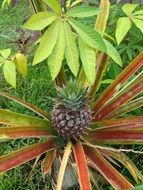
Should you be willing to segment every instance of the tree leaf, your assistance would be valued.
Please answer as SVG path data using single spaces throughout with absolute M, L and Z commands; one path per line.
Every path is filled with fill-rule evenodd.
M 136 26 L 138 28 L 139 28 L 142 33 L 143 33 L 143 20 L 136 19 L 132 19 L 132 20 Z
M 16 59 L 16 63 L 19 73 L 20 73 L 25 77 L 27 73 L 27 58 L 22 54 L 21 53 L 17 53 L 15 57 Z
M 36 51 L 33 63 L 33 65 L 35 65 L 47 58 L 52 52 L 57 40 L 59 29 L 60 24 L 57 20 L 57 22 L 55 22 L 48 28 L 44 34 L 41 39 L 40 44 L 37 50 Z
M 131 27 L 131 22 L 129 18 L 127 17 L 122 17 L 118 19 L 117 24 L 116 30 L 115 34 L 118 45 L 120 44 L 120 43 L 123 39 Z
M 11 49 L 2 49 L 4 50 L 0 50 L 0 54 L 3 55 L 1 56 L 7 59 L 10 55 L 11 53 Z
M 60 28 L 57 41 L 52 53 L 49 57 L 48 60 L 48 64 L 49 68 L 52 78 L 52 80 L 54 80 L 58 74 L 60 70 L 62 65 L 62 61 L 64 57 L 65 47 L 65 37 L 64 24 L 62 23 L 60 27 Z
M 143 14 L 143 10 L 139 10 L 137 11 L 136 11 L 132 14 L 135 15 L 142 15 Z
M 33 15 L 23 26 L 23 28 L 33 30 L 42 30 L 47 26 L 51 24 L 54 20 L 56 20 L 57 17 L 58 16 L 53 13 L 45 11 L 41 12 L 39 12 Z
M 83 6 L 77 6 L 72 8 L 67 11 L 66 15 L 70 17 L 88 17 L 96 15 L 102 11 L 98 8 L 97 8 L 90 6 L 85 6 L 81 5 Z
M 61 7 L 57 0 L 43 0 L 52 10 L 58 14 L 61 14 L 62 12 Z
M 4 63 L 3 70 L 4 76 L 6 80 L 12 87 L 16 88 L 16 67 L 14 63 L 14 62 L 6 60 Z
M 116 63 L 120 66 L 122 67 L 122 61 L 120 56 L 118 52 L 112 44 L 108 41 L 104 39 L 104 43 L 106 44 L 107 53 L 113 60 L 114 62 L 115 60 L 115 64 Z
M 130 16 L 135 9 L 138 5 L 139 4 L 131 4 L 127 3 L 123 5 L 122 9 L 124 13 L 128 16 Z
M 75 76 L 77 76 L 79 68 L 79 62 L 78 58 L 79 58 L 77 45 L 75 41 L 75 39 L 72 32 L 70 27 L 68 23 L 66 23 L 64 24 L 65 28 L 65 32 L 66 42 L 65 51 L 65 55 L 67 62 L 68 65 L 70 69 Z
M 94 49 L 90 47 L 80 38 L 79 37 L 78 43 L 79 45 L 80 55 L 84 69 L 84 70 L 89 82 L 91 85 L 94 84 L 96 71 L 95 70 L 95 66 L 96 62 L 95 53 Z
M 83 41 L 91 47 L 96 49 L 100 49 L 99 50 L 104 52 L 106 51 L 106 47 L 104 42 L 100 34 L 100 33 L 88 26 L 78 21 L 73 19 L 70 19 L 68 20 L 69 22 L 79 35 Z

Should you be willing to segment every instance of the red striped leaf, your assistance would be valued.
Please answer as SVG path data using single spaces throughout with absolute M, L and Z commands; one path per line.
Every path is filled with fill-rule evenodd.
M 8 125 L 12 125 L 19 126 L 19 125 L 26 126 L 35 126 L 33 125 L 40 126 L 50 126 L 50 122 L 46 120 L 35 117 L 30 116 L 23 114 L 21 114 L 13 112 L 6 110 L 0 109 L 0 124 Z
M 143 144 L 143 129 L 141 130 L 109 130 L 103 129 L 105 130 L 95 131 L 89 132 L 88 135 L 83 136 L 83 139 L 88 142 L 92 144 Z
M 77 170 L 79 178 L 80 186 L 81 190 L 91 190 L 91 186 L 90 182 L 89 173 L 88 169 L 87 162 L 83 148 L 80 142 L 79 142 L 75 144 L 74 143 L 73 150 L 75 159 L 77 167 Z
M 21 126 L 17 127 L 0 127 L 0 139 L 11 139 L 28 138 L 33 137 L 37 138 L 47 136 L 52 136 L 53 132 L 52 133 L 52 128 L 47 127 L 31 126 Z
M 131 189 L 133 187 L 132 184 L 127 181 L 112 165 L 102 156 L 98 150 L 91 148 L 87 147 L 89 146 L 84 146 L 84 150 L 88 158 L 92 161 L 93 165 L 106 179 L 115 189 L 120 190 L 124 190 Z
M 36 113 L 42 117 L 46 119 L 50 120 L 51 117 L 50 114 L 44 111 L 31 103 L 27 102 L 26 101 L 21 99 L 9 94 L 4 92 L 0 92 L 0 96 L 2 96 L 14 101 L 18 103 L 19 104 L 20 104 L 25 107 Z
M 27 147 L 8 154 L 4 156 L 0 157 L 0 173 L 7 171 L 22 164 L 35 158 L 38 156 L 43 154 L 48 151 L 48 150 L 53 148 L 53 142 L 49 140 L 44 142 L 35 144 Z
M 126 67 L 116 79 L 102 94 L 100 97 L 99 95 L 99 97 L 95 103 L 94 109 L 92 110 L 94 110 L 94 114 L 92 114 L 96 116 L 104 104 L 114 95 L 117 90 L 117 88 L 123 84 L 129 79 L 130 79 L 133 74 L 143 65 L 143 52 L 141 53 Z
M 143 91 L 143 77 L 142 79 L 135 83 L 135 84 L 128 87 L 127 90 L 126 90 L 118 96 L 113 99 L 115 100 L 113 100 L 103 107 L 103 109 L 95 116 L 95 120 L 100 120 L 104 118 L 108 117 L 108 115 L 116 110 L 122 105 L 132 99 Z
M 48 174 L 49 170 L 50 170 L 53 163 L 56 157 L 56 151 L 54 150 L 50 151 L 47 153 L 47 154 L 43 164 L 43 170 L 45 174 Z

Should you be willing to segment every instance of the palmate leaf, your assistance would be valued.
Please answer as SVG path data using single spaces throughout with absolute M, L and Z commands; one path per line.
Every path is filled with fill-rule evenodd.
M 4 127 L 0 127 L 0 140 L 16 139 L 27 138 L 36 138 L 45 137 L 49 137 L 54 135 L 54 131 L 53 128 L 49 125 L 43 127 L 39 126 L 26 126 L 22 125 L 20 126 L 16 126 Z
M 92 163 L 92 166 L 100 172 L 112 186 L 116 189 L 121 190 L 125 190 L 130 189 L 134 186 L 126 180 L 110 163 L 105 159 L 97 149 L 94 149 L 87 146 L 84 146 L 84 150 L 88 158 Z
M 132 20 L 136 26 L 138 28 L 139 28 L 142 33 L 143 33 L 143 20 L 133 18 Z
M 116 92 L 119 88 L 123 84 L 138 70 L 143 64 L 143 52 L 141 52 L 125 69 L 118 75 L 120 76 L 117 76 L 115 81 L 110 85 L 109 85 L 99 98 L 96 100 L 93 110 L 94 110 L 94 114 L 92 114 L 96 116 L 102 107 Z
M 139 4 L 131 4 L 127 3 L 123 5 L 122 9 L 124 13 L 128 16 L 130 16 L 135 9 L 138 5 Z
M 99 32 L 84 24 L 78 21 L 71 18 L 68 20 L 71 25 L 76 31 L 79 35 L 83 41 L 91 47 L 95 49 L 97 49 L 101 51 L 106 52 L 106 46 Z
M 7 60 L 4 62 L 3 69 L 4 76 L 6 80 L 12 87 L 16 88 L 16 67 L 14 63 L 14 62 Z
M 122 67 L 122 60 L 118 52 L 112 44 L 108 41 L 104 39 L 104 43 L 106 44 L 107 54 L 112 58 L 114 62 L 118 64 L 118 65 Z
M 57 40 L 58 35 L 59 31 L 60 24 L 59 21 L 57 21 L 52 24 L 51 25 L 46 31 L 42 37 L 40 43 L 40 44 L 37 50 L 36 51 L 33 62 L 33 65 L 35 65 L 47 58 L 52 52 Z
M 94 49 L 90 47 L 89 47 L 80 37 L 78 41 L 80 53 L 80 58 L 81 58 L 84 70 L 90 84 L 91 86 L 94 83 L 95 79 L 96 72 L 95 69 L 96 62 L 95 53 Z
M 89 173 L 87 163 L 87 162 L 83 148 L 81 142 L 78 142 L 73 145 L 73 150 L 76 163 L 77 167 L 78 177 L 79 175 L 80 189 L 83 190 L 91 190 L 91 187 Z
M 30 116 L 23 114 L 17 113 L 2 109 L 0 109 L 0 124 L 8 125 L 21 126 L 48 126 L 50 125 L 49 121 L 41 119 L 36 117 Z
M 61 7 L 57 0 L 43 0 L 55 13 L 60 14 L 62 13 Z
M 33 30 L 42 30 L 49 25 L 58 18 L 56 14 L 55 16 L 55 14 L 51 12 L 43 11 L 44 12 L 39 12 L 33 15 L 23 26 L 23 28 Z
M 61 68 L 63 59 L 64 58 L 65 46 L 65 38 L 64 23 L 61 23 L 58 36 L 57 41 L 52 53 L 49 57 L 48 60 L 48 64 L 49 68 L 52 78 L 53 81 L 57 76 Z
M 88 17 L 96 15 L 100 13 L 102 11 L 98 8 L 97 8 L 89 6 L 85 6 L 81 5 L 83 6 L 77 6 L 72 8 L 67 11 L 66 15 L 70 17 Z
M 2 173 L 11 169 L 22 164 L 35 158 L 43 154 L 53 148 L 53 142 L 50 140 L 44 142 L 35 144 L 27 147 L 8 154 L 1 157 L 0 158 L 0 173 Z
M 131 27 L 131 22 L 129 18 L 127 17 L 122 17 L 118 19 L 117 24 L 116 30 L 115 34 L 118 45 L 120 44 L 120 43 L 123 39 Z
M 19 104 L 20 104 L 25 107 L 34 112 L 35 113 L 36 113 L 42 117 L 47 120 L 50 120 L 51 118 L 50 114 L 46 112 L 34 105 L 33 104 L 21 99 L 9 94 L 4 92 L 0 92 L 0 96 L 6 97 L 7 98 L 13 101 L 18 103 Z
M 65 49 L 65 55 L 67 62 L 68 65 L 70 69 L 75 76 L 77 76 L 79 68 L 79 60 L 77 59 L 79 59 L 78 55 L 79 57 L 77 45 L 75 41 L 75 37 L 74 37 L 70 27 L 68 23 L 66 22 L 64 23 L 65 31 L 66 42 Z

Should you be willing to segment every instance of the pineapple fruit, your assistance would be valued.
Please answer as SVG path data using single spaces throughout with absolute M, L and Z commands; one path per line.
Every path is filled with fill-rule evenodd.
M 52 121 L 53 125 L 56 129 L 60 136 L 62 136 L 66 139 L 71 138 L 78 138 L 87 129 L 91 119 L 91 112 L 88 104 L 87 93 L 86 89 L 81 89 L 76 82 L 77 81 L 72 81 L 72 80 L 68 82 L 67 86 L 64 86 L 61 88 L 58 87 L 57 92 L 58 92 L 58 96 L 57 96 L 55 105 L 53 109 L 52 116 Z

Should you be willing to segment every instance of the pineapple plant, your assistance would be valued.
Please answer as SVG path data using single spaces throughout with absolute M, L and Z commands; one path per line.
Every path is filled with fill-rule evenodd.
M 99 11 L 84 6 L 80 7 L 74 6 L 82 1 L 69 2 L 72 9 L 63 16 L 63 7 L 61 8 L 57 0 L 29 0 L 34 7 L 35 12 L 39 11 L 34 2 L 40 5 L 39 8 L 43 7 L 44 3 L 53 10 L 54 14 L 50 12 L 45 12 L 45 9 L 41 12 L 34 15 L 26 25 L 27 28 L 42 30 L 47 27 L 45 32 L 41 39 L 40 45 L 36 52 L 35 60 L 34 64 L 37 64 L 47 58 L 51 73 L 52 79 L 54 80 L 57 91 L 57 96 L 52 112 L 49 113 L 26 101 L 4 92 L 0 92 L 0 96 L 10 99 L 24 106 L 38 115 L 37 117 L 13 112 L 5 109 L 0 109 L 0 139 L 5 140 L 27 138 L 41 138 L 40 142 L 36 143 L 0 157 L 0 174 L 16 167 L 35 158 L 43 158 L 42 169 L 45 175 L 49 173 L 56 157 L 61 160 L 61 164 L 58 175 L 57 183 L 54 187 L 54 190 L 61 190 L 65 172 L 68 165 L 74 168 L 79 180 L 79 185 L 81 190 L 91 190 L 93 184 L 100 190 L 97 180 L 99 172 L 115 190 L 131 190 L 135 184 L 143 183 L 143 176 L 131 159 L 124 153 L 126 149 L 117 149 L 112 147 L 113 144 L 123 145 L 130 144 L 143 144 L 143 116 L 127 116 L 125 119 L 124 115 L 134 110 L 143 106 L 143 99 L 142 95 L 143 89 L 143 81 L 142 72 L 138 73 L 143 65 L 143 52 L 138 55 L 116 78 L 103 92 L 100 87 L 108 60 L 109 56 L 120 65 L 120 57 L 110 43 L 102 38 L 104 33 L 107 20 L 109 13 L 110 4 L 108 0 L 101 0 L 100 8 L 104 11 L 98 15 L 96 22 L 96 27 L 101 33 L 95 32 L 85 25 L 69 17 L 82 17 L 85 15 L 92 16 Z M 68 82 L 63 64 L 64 54 L 70 70 L 76 79 Z M 120 163 L 125 166 L 135 181 L 129 179 L 117 170 Z M 82 63 L 79 68 L 78 57 Z M 53 23 L 52 28 L 47 26 Z M 128 149 L 127 152 L 136 152 Z M 95 56 L 97 61 L 95 66 Z M 77 48 L 77 41 L 79 50 Z
M 77 81 L 69 81 L 69 83 L 61 88 L 57 88 L 58 95 L 56 101 L 52 114 L 52 118 L 53 126 L 55 127 L 59 134 L 65 138 L 76 138 L 85 132 L 85 131 L 88 127 L 91 119 L 91 112 L 88 104 L 87 91 L 86 89 L 80 87 L 76 82 Z

